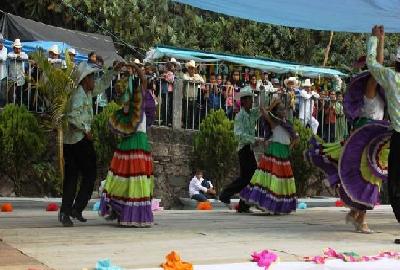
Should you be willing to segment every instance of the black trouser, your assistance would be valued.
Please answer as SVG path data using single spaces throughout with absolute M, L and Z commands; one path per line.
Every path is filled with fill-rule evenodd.
M 391 138 L 389 158 L 388 165 L 388 185 L 389 199 L 395 215 L 396 219 L 400 222 L 400 166 L 400 133 L 395 131 Z
M 76 144 L 64 144 L 65 175 L 64 179 L 61 212 L 70 215 L 72 209 L 76 209 L 78 212 L 82 212 L 87 205 L 91 197 L 93 191 L 96 178 L 96 157 L 94 148 L 92 142 L 84 138 Z M 76 194 L 79 174 L 82 176 L 81 179 L 80 188 L 78 194 Z
M 323 138 L 325 142 L 330 143 L 336 142 L 335 141 L 335 134 L 336 124 L 334 123 L 329 123 L 331 124 L 326 123 L 325 125 L 324 123 L 324 134 Z
M 240 172 L 240 176 L 227 186 L 224 189 L 221 193 L 220 198 L 221 200 L 230 199 L 234 194 L 238 193 L 249 184 L 254 173 L 257 168 L 257 164 L 254 153 L 250 146 L 251 145 L 246 145 L 238 152 L 239 158 Z M 250 208 L 240 199 L 239 206 L 239 210 L 244 210 Z
M 165 93 L 161 94 L 162 101 L 161 104 L 161 119 L 164 125 L 172 125 L 172 121 L 173 103 L 173 92 L 167 92 L 169 93 Z

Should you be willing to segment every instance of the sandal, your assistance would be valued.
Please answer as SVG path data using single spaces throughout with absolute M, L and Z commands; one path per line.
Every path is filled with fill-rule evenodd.
M 348 213 L 345 218 L 346 225 L 347 224 L 351 224 L 356 228 L 354 229 L 358 230 L 360 226 L 359 225 L 354 217 L 349 214 L 351 213 Z
M 375 232 L 369 228 L 367 224 L 368 223 L 358 223 L 358 224 L 357 232 L 359 233 L 368 234 L 372 234 Z

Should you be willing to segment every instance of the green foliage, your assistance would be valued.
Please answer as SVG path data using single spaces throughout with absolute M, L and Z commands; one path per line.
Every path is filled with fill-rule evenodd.
M 68 110 L 71 96 L 73 91 L 76 87 L 76 73 L 74 73 L 74 67 L 68 56 L 66 58 L 67 67 L 64 70 L 53 66 L 48 60 L 44 52 L 40 50 L 32 54 L 32 58 L 36 63 L 38 67 L 43 73 L 38 82 L 38 87 L 40 94 L 45 100 L 46 104 L 49 108 L 49 113 L 51 117 L 51 129 L 65 128 L 67 125 L 66 114 Z M 68 55 L 68 53 L 64 54 Z
M 112 158 L 115 149 L 119 141 L 117 137 L 110 131 L 108 124 L 110 116 L 121 107 L 113 102 L 107 105 L 101 113 L 97 114 L 94 118 L 92 125 L 92 131 L 94 139 L 94 146 L 96 153 L 97 161 L 100 168 L 107 168 Z
M 23 105 L 21 107 L 11 104 L 6 106 L 0 114 L 0 171 L 11 179 L 14 185 L 14 190 L 17 195 L 21 195 L 24 173 L 32 169 L 35 163 L 39 161 L 46 148 L 46 139 L 35 116 L 29 112 L 27 110 Z
M 194 165 L 198 168 L 204 169 L 214 182 L 217 192 L 219 191 L 226 177 L 235 165 L 236 150 L 237 143 L 233 133 L 233 121 L 230 121 L 226 116 L 223 110 L 217 110 L 208 115 L 201 124 L 199 132 L 195 135 L 194 144 L 194 154 L 195 156 Z
M 304 159 L 304 151 L 309 148 L 309 142 L 313 135 L 311 128 L 307 128 L 296 118 L 294 122 L 294 127 L 296 131 L 299 135 L 299 141 L 297 145 L 292 149 L 291 156 L 291 162 L 296 183 L 296 187 L 298 196 L 305 196 L 310 183 L 310 179 L 314 178 L 318 178 L 320 174 L 318 170 L 308 162 Z M 317 182 L 321 185 L 323 184 L 322 180 Z
M 47 196 L 52 196 L 59 197 L 62 193 L 62 180 L 60 176 L 59 172 L 54 165 L 49 162 L 42 162 L 37 164 L 33 164 L 34 173 L 36 181 L 36 184 L 40 190 L 41 194 L 45 194 Z

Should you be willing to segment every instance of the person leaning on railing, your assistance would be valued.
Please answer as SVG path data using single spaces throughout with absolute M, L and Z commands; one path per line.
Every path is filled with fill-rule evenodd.
M 3 43 L 4 41 L 3 36 L 4 35 L 0 34 L 0 107 L 1 107 L 5 106 L 6 102 L 6 96 L 7 70 L 7 49 L 4 45 Z
M 185 64 L 187 71 L 183 76 L 184 83 L 183 94 L 184 98 L 183 102 L 184 124 L 186 128 L 192 128 L 197 126 L 196 116 L 198 115 L 198 109 L 196 105 L 196 101 L 199 94 L 198 93 L 200 90 L 200 85 L 205 83 L 204 79 L 197 73 L 196 68 L 196 64 L 194 60 L 191 60 Z

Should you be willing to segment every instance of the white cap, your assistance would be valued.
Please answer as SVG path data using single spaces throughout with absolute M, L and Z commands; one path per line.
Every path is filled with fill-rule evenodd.
M 76 55 L 76 52 L 74 48 L 69 48 L 68 51 L 69 54 Z
M 310 87 L 314 84 L 312 84 L 310 79 L 305 79 L 304 83 L 303 84 L 304 87 Z
M 194 60 L 191 60 L 185 64 L 186 68 L 192 67 L 193 68 L 197 67 L 196 66 L 196 64 Z
M 20 39 L 15 39 L 14 44 L 13 42 L 13 47 L 18 48 L 22 48 L 22 45 Z
M 140 61 L 139 59 L 135 59 L 134 62 L 135 64 L 139 65 L 143 65 Z
M 57 55 L 59 55 L 59 52 L 58 45 L 55 44 L 51 46 L 48 51 L 53 53 Z

